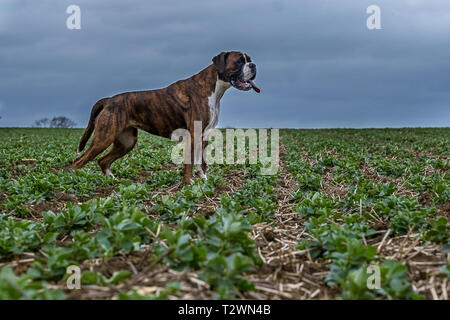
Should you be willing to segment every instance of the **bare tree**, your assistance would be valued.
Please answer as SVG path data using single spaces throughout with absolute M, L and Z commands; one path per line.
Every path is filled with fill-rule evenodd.
M 50 122 L 50 128 L 73 128 L 76 124 L 75 122 L 68 118 L 64 116 L 60 116 L 58 117 L 54 117 Z
M 35 126 L 38 127 L 47 127 L 49 123 L 49 119 L 47 118 L 43 118 L 35 121 Z

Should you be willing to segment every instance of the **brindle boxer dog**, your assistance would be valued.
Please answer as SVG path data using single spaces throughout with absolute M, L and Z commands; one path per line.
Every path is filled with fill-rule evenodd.
M 245 92 L 253 88 L 258 94 L 260 90 L 252 81 L 256 76 L 256 65 L 252 62 L 250 57 L 244 53 L 234 52 L 223 52 L 213 58 L 213 64 L 190 78 L 176 82 L 163 89 L 123 93 L 112 97 L 99 100 L 92 109 L 88 125 L 80 142 L 78 152 L 83 150 L 93 131 L 95 131 L 90 145 L 86 152 L 74 161 L 72 165 L 72 169 L 80 169 L 113 144 L 111 150 L 97 162 L 105 175 L 111 175 L 110 166 L 117 159 L 123 156 L 133 149 L 137 141 L 138 129 L 166 138 L 170 138 L 173 131 L 177 129 L 188 129 L 191 136 L 191 141 L 194 141 L 194 121 L 201 121 L 203 132 L 213 128 L 217 125 L 221 99 L 225 91 L 232 86 Z M 185 184 L 191 182 L 194 151 L 194 144 L 191 142 L 191 162 L 183 164 L 183 176 Z M 198 168 L 202 177 L 206 178 L 206 164 L 203 158 Z M 203 142 L 202 151 L 206 148 L 208 142 Z

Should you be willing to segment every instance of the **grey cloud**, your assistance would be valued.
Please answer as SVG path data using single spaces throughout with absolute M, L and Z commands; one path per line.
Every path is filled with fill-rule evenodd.
M 308 127 L 450 126 L 449 98 L 450 68 L 450 4 L 447 0 L 376 1 L 382 10 L 382 30 L 370 31 L 365 27 L 366 9 L 374 1 L 326 0 L 284 1 L 279 0 L 247 1 L 147 1 L 29 0 L 16 1 L 2 0 L 0 7 L 0 98 L 2 104 L 0 126 L 28 126 L 42 116 L 65 115 L 71 117 L 82 127 L 86 123 L 92 106 L 99 98 L 125 91 L 158 88 L 194 74 L 209 64 L 213 56 L 222 50 L 241 50 L 249 53 L 258 65 L 257 82 L 263 91 L 260 95 L 229 90 L 223 98 L 219 126 Z M 74 2 L 82 9 L 82 30 L 66 30 L 66 7 Z

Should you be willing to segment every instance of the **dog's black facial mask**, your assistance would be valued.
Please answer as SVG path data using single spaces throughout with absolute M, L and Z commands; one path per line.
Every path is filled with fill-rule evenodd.
M 229 83 L 238 90 L 247 91 L 253 88 L 256 92 L 260 93 L 260 89 L 253 82 L 256 76 L 256 66 L 248 55 L 240 52 L 233 51 L 231 52 L 223 52 L 213 58 L 212 60 L 218 72 L 219 79 Z

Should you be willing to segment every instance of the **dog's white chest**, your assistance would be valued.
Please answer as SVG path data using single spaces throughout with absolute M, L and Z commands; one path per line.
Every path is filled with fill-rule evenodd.
M 209 122 L 205 130 L 213 129 L 217 126 L 220 110 L 220 100 L 222 97 L 224 93 L 230 86 L 230 84 L 221 80 L 217 79 L 215 89 L 211 96 L 208 97 L 209 117 Z

